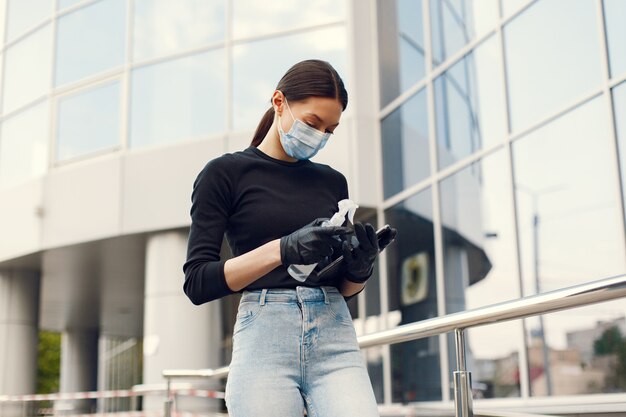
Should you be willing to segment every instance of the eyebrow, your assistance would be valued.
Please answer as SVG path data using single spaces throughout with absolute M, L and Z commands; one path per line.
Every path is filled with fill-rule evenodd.
M 304 113 L 307 115 L 309 115 L 315 117 L 318 121 L 323 123 L 324 122 L 319 116 L 314 113 L 308 112 Z M 339 123 L 335 123 L 337 124 L 330 125 L 329 127 L 334 126 L 338 126 Z

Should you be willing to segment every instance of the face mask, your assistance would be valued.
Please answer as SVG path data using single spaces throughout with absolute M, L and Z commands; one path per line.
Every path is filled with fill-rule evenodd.
M 307 160 L 314 156 L 318 151 L 324 147 L 331 134 L 329 133 L 323 133 L 294 117 L 285 99 L 287 107 L 294 121 L 290 130 L 286 134 L 283 130 L 280 121 L 280 115 L 278 126 L 281 144 L 288 155 L 299 160 Z

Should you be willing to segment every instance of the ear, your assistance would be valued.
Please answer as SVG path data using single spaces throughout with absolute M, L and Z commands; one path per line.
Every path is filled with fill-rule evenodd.
M 273 107 L 276 114 L 281 115 L 283 109 L 284 97 L 283 93 L 279 90 L 275 90 L 272 96 L 271 103 Z

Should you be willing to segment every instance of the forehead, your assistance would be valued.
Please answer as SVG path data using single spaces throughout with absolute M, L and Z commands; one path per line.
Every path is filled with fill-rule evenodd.
M 337 123 L 343 110 L 342 106 L 338 99 L 332 98 L 314 96 L 294 103 L 294 107 L 297 107 L 304 114 L 308 114 L 316 116 L 326 122 L 333 123 Z

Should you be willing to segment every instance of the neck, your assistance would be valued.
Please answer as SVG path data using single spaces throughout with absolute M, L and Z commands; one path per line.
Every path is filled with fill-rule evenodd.
M 261 143 L 257 148 L 267 155 L 268 155 L 276 159 L 282 160 L 290 162 L 294 162 L 298 159 L 293 158 L 286 154 L 281 144 L 277 127 L 278 122 L 276 118 L 273 123 L 268 132 Z

